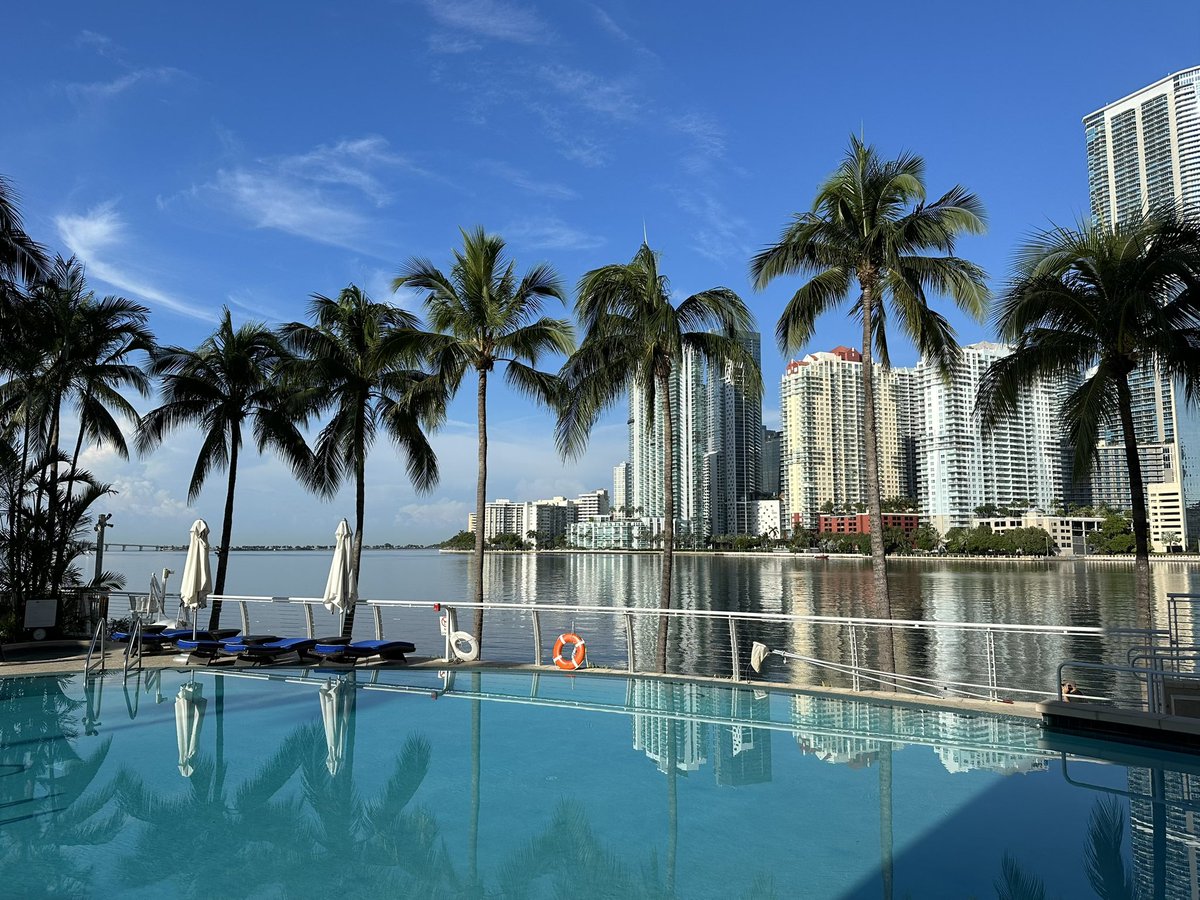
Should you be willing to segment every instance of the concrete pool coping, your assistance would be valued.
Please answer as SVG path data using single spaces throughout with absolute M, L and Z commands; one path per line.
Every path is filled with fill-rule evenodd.
M 1036 720 L 1042 719 L 1037 703 L 1025 701 L 1002 701 L 946 696 L 919 697 L 878 690 L 856 690 L 827 685 L 764 681 L 740 681 L 714 676 L 629 672 L 625 669 L 593 667 L 567 672 L 550 666 L 494 661 L 448 663 L 439 658 L 411 657 L 406 665 L 359 665 L 358 671 L 374 671 L 386 669 L 452 670 L 459 672 L 496 670 L 580 677 L 612 677 L 685 681 L 720 686 L 832 697 L 910 708 L 934 709 Z M 86 647 L 82 653 L 51 659 L 0 661 L 0 678 L 39 675 L 76 675 L 82 673 L 86 658 Z M 228 669 L 270 672 L 294 669 L 311 669 L 315 666 L 280 664 L 266 666 L 192 665 L 179 653 L 143 654 L 142 665 L 144 669 L 194 669 L 218 672 Z M 108 674 L 121 674 L 123 667 L 123 647 L 108 651 L 105 660 Z

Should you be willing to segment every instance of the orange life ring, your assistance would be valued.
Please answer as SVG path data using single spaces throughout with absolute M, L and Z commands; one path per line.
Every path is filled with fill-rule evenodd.
M 575 633 L 563 633 L 557 640 L 553 649 L 554 655 L 553 662 L 558 668 L 566 670 L 577 670 L 586 664 L 586 646 L 584 640 Z M 570 658 L 564 658 L 562 652 L 566 644 L 573 644 L 573 650 Z

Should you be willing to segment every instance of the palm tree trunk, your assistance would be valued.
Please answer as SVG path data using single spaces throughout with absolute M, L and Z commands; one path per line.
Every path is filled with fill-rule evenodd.
M 873 353 L 875 290 L 874 279 L 867 273 L 861 277 L 863 324 L 862 369 L 864 404 L 863 432 L 864 436 L 865 474 L 871 547 L 874 597 L 877 615 L 890 619 L 892 614 L 887 577 L 887 562 L 884 548 L 876 425 Z M 894 633 L 890 628 L 880 632 L 880 668 L 889 672 L 895 672 Z
M 667 736 L 668 824 L 666 874 L 666 896 L 673 898 L 676 894 L 678 837 L 677 770 L 678 766 L 677 759 L 678 754 L 677 741 L 679 723 L 673 718 L 667 721 Z
M 356 491 L 355 510 L 355 523 L 352 554 L 352 563 L 355 585 L 359 585 L 361 566 L 361 556 L 363 545 L 363 533 L 365 518 L 365 426 L 363 408 L 367 401 L 364 397 L 358 407 L 359 411 L 355 425 L 355 487 Z M 347 639 L 352 638 L 357 603 L 355 601 L 344 613 L 341 636 Z
M 487 463 L 486 393 L 487 387 L 487 368 L 479 367 L 478 372 L 477 401 L 477 416 L 478 438 L 475 547 L 473 562 L 474 569 L 473 602 L 481 605 L 484 601 L 484 564 Z M 481 655 L 483 646 L 483 627 L 484 613 L 482 608 L 476 608 L 474 619 L 474 636 Z
M 80 455 L 85 432 L 85 412 L 86 404 L 91 395 L 90 386 L 80 405 L 80 417 L 79 430 L 66 480 L 64 495 L 68 507 L 72 498 L 73 488 L 78 468 L 78 460 Z M 54 569 L 56 583 L 61 581 L 64 575 L 67 561 L 64 557 L 65 541 L 64 546 L 57 548 L 57 556 Z
M 1135 542 L 1135 601 L 1140 615 L 1144 616 L 1144 628 L 1153 628 L 1154 614 L 1151 592 L 1149 558 L 1149 530 L 1143 478 L 1132 411 L 1132 400 L 1126 374 L 1117 378 L 1119 415 L 1121 420 L 1131 493 L 1132 515 L 1132 526 Z
M 673 448 L 674 442 L 669 375 L 659 375 L 659 387 L 662 397 L 664 469 L 663 473 L 664 523 L 662 534 L 662 567 L 660 591 L 660 609 L 666 610 L 671 608 L 674 532 L 673 527 L 674 509 Z M 669 617 L 660 615 L 657 642 L 657 672 L 666 673 Z
M 481 702 L 478 698 L 480 691 L 480 674 L 475 671 L 472 675 L 472 693 L 476 696 L 471 701 L 471 755 L 472 767 L 471 772 L 468 841 L 468 878 L 470 886 L 474 888 L 478 883 L 478 837 L 480 813 L 481 763 Z
M 230 551 L 235 492 L 236 488 L 238 457 L 240 445 L 240 429 L 235 423 L 231 429 L 230 442 L 231 446 L 228 470 L 227 492 L 223 518 L 221 540 L 218 552 L 218 566 L 213 593 L 218 596 L 224 594 Z M 220 600 L 213 599 L 208 629 L 212 631 L 219 628 L 221 607 Z

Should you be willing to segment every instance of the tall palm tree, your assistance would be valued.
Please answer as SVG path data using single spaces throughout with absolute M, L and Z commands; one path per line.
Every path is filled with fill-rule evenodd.
M 45 249 L 25 233 L 21 215 L 17 205 L 18 197 L 9 180 L 0 174 L 0 296 L 5 292 L 5 288 L 21 282 L 30 283 L 45 275 L 49 268 L 48 258 Z
M 449 395 L 457 393 L 469 368 L 476 372 L 478 438 L 473 601 L 482 605 L 484 598 L 483 568 L 487 465 L 487 394 L 489 374 L 502 362 L 508 384 L 536 401 L 553 407 L 557 400 L 558 382 L 554 376 L 535 369 L 540 358 L 548 353 L 569 354 L 574 347 L 573 330 L 569 322 L 540 315 L 543 299 L 566 300 L 558 275 L 548 264 L 537 264 L 518 279 L 515 263 L 505 256 L 505 240 L 478 227 L 462 231 L 463 249 L 454 251 L 454 261 L 448 273 L 441 272 L 429 259 L 411 258 L 401 269 L 392 289 L 407 287 L 424 292 L 424 311 L 434 334 L 429 336 L 429 358 Z M 483 644 L 483 609 L 476 608 L 473 633 L 481 651 Z
M 1012 353 L 991 366 L 981 384 L 977 403 L 988 427 L 1012 413 L 1023 391 L 1041 379 L 1083 376 L 1078 387 L 1066 398 L 1062 415 L 1074 449 L 1076 478 L 1086 475 L 1093 465 L 1102 428 L 1120 422 L 1130 480 L 1138 601 L 1145 613 L 1150 613 L 1149 528 L 1129 377 L 1140 366 L 1151 366 L 1181 387 L 1191 403 L 1200 395 L 1200 216 L 1164 209 L 1132 217 L 1110 228 L 1102 225 L 1053 228 L 1035 235 L 1019 253 L 1013 277 L 997 310 L 996 321 L 1000 338 L 1015 345 Z
M 226 307 L 215 331 L 194 350 L 174 346 L 158 349 L 151 364 L 152 373 L 161 378 L 161 404 L 144 415 L 137 437 L 137 448 L 143 455 L 159 445 L 171 433 L 184 426 L 196 426 L 204 435 L 188 488 L 189 503 L 197 499 L 211 471 L 227 471 L 226 495 L 214 593 L 220 596 L 225 590 L 239 460 L 245 433 L 249 429 L 259 453 L 271 447 L 298 473 L 305 471 L 309 455 L 298 425 L 304 417 L 279 383 L 282 370 L 290 357 L 276 335 L 261 322 L 247 322 L 235 328 Z M 213 601 L 209 629 L 219 628 L 221 601 Z
M 717 287 L 691 295 L 674 306 L 667 277 L 660 272 L 658 255 L 644 242 L 629 263 L 608 265 L 584 274 L 577 289 L 576 314 L 585 331 L 584 340 L 562 369 L 563 399 L 556 432 L 559 449 L 566 457 L 581 454 L 599 414 L 614 405 L 626 392 L 639 392 L 652 416 L 661 414 L 663 437 L 663 513 L 660 609 L 671 608 L 675 505 L 674 467 L 675 449 L 672 384 L 688 353 L 697 355 L 714 372 L 722 372 L 728 363 L 740 372 L 739 383 L 755 403 L 761 395 L 761 375 L 757 361 L 737 338 L 755 327 L 752 314 L 738 295 L 726 287 Z M 657 641 L 657 665 L 660 672 L 666 669 L 667 617 L 660 617 Z
M 347 477 L 353 477 L 356 491 L 356 510 L 353 564 L 356 579 L 360 573 L 365 509 L 365 462 L 380 427 L 406 457 L 408 475 L 417 491 L 430 491 L 438 481 L 437 459 L 423 429 L 437 427 L 444 414 L 444 404 L 436 383 L 417 367 L 424 347 L 417 317 L 387 304 L 376 302 L 357 286 L 350 285 L 333 298 L 314 294 L 309 307 L 312 324 L 292 323 L 282 327 L 283 340 L 297 354 L 291 373 L 304 392 L 307 410 L 319 414 L 332 411 L 330 420 L 320 432 L 304 480 L 321 495 L 333 496 Z M 347 628 L 352 626 L 353 606 L 347 613 Z
M 953 254 L 959 236 L 984 232 L 984 211 L 976 196 L 957 184 L 932 203 L 926 203 L 925 168 L 922 158 L 908 153 L 884 161 L 873 147 L 854 137 L 841 164 L 820 188 L 810 211 L 796 215 L 776 244 L 761 251 L 750 263 L 755 288 L 762 289 L 780 275 L 809 276 L 788 302 L 777 324 L 776 337 L 783 353 L 796 352 L 813 337 L 817 318 L 849 298 L 851 316 L 861 322 L 865 475 L 873 566 L 874 597 L 885 617 L 891 617 L 882 522 L 875 406 L 874 352 L 884 367 L 890 365 L 885 323 L 888 314 L 914 342 L 918 351 L 946 374 L 952 369 L 958 350 L 954 332 L 945 318 L 929 305 L 930 294 L 947 294 L 961 309 L 982 317 L 988 296 L 981 268 Z

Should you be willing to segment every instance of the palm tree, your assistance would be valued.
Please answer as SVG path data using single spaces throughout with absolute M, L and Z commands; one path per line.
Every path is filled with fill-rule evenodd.
M 216 330 L 194 350 L 171 346 L 156 351 L 150 371 L 161 378 L 161 405 L 145 414 L 137 435 L 137 448 L 143 455 L 159 445 L 169 434 L 186 425 L 199 428 L 204 436 L 189 484 L 188 501 L 196 501 L 211 471 L 227 471 L 227 486 L 214 594 L 221 595 L 225 590 L 239 460 L 245 430 L 249 428 L 259 453 L 273 447 L 297 473 L 304 471 L 309 455 L 297 423 L 304 418 L 280 384 L 280 377 L 289 356 L 276 335 L 261 322 L 247 322 L 235 328 L 226 307 Z M 220 600 L 213 601 L 209 629 L 219 628 Z
M 407 473 L 417 491 L 430 491 L 438 482 L 437 458 L 423 429 L 437 427 L 444 414 L 444 404 L 436 383 L 417 367 L 424 347 L 418 318 L 391 305 L 376 302 L 355 285 L 349 285 L 335 298 L 314 294 L 309 307 L 312 324 L 290 323 L 281 330 L 285 342 L 297 355 L 291 373 L 305 393 L 305 406 L 310 413 L 333 412 L 318 436 L 311 462 L 304 475 L 306 483 L 323 496 L 332 497 L 347 477 L 353 476 L 356 492 L 355 536 L 353 566 L 356 580 L 360 572 L 365 509 L 365 462 L 380 427 L 406 457 Z M 347 615 L 347 623 L 353 623 L 353 606 Z
M 49 268 L 46 250 L 26 234 L 17 204 L 18 198 L 8 179 L 0 174 L 0 295 L 6 294 L 6 289 L 20 282 L 30 283 L 45 275 Z
M 775 336 L 783 353 L 796 352 L 813 337 L 817 317 L 850 298 L 850 312 L 862 325 L 863 433 L 875 603 L 887 618 L 891 617 L 882 522 L 875 406 L 874 351 L 885 368 L 889 363 L 885 321 L 889 314 L 913 341 L 918 351 L 946 374 L 952 369 L 958 350 L 953 330 L 944 317 L 929 305 L 929 293 L 949 295 L 958 306 L 973 315 L 982 316 L 988 296 L 982 269 L 953 253 L 959 236 L 984 232 L 984 209 L 976 196 L 957 184 L 931 204 L 926 202 L 923 159 L 906 153 L 893 160 L 882 160 L 875 149 L 854 136 L 840 166 L 820 188 L 810 211 L 796 215 L 776 244 L 761 251 L 750 263 L 755 288 L 762 289 L 778 276 L 799 274 L 810 276 L 788 302 L 778 322 Z
M 1011 413 L 1025 389 L 1043 379 L 1083 376 L 1065 401 L 1062 415 L 1074 450 L 1076 478 L 1087 475 L 1093 465 L 1102 429 L 1119 422 L 1130 480 L 1138 603 L 1150 614 L 1149 533 L 1144 486 L 1133 414 L 1129 376 L 1141 366 L 1157 368 L 1157 375 L 1173 379 L 1193 402 L 1200 390 L 1200 218 L 1167 209 L 1132 217 L 1111 228 L 1101 225 L 1050 229 L 1035 235 L 1019 253 L 1013 277 L 995 317 L 1000 338 L 1014 345 L 1013 352 L 989 367 L 976 402 L 989 428 Z
M 454 251 L 454 263 L 445 275 L 427 259 L 411 258 L 401 269 L 392 289 L 406 287 L 425 292 L 424 309 L 434 334 L 429 335 L 429 359 L 449 395 L 456 394 L 469 368 L 476 372 L 478 438 L 473 601 L 483 604 L 484 529 L 487 473 L 487 399 L 488 377 L 498 363 L 504 363 L 507 384 L 538 402 L 554 407 L 559 392 L 556 377 L 535 369 L 540 358 L 547 353 L 569 354 L 574 347 L 573 329 L 567 321 L 541 316 L 542 301 L 553 297 L 565 303 L 565 294 L 555 271 L 548 264 L 537 264 L 517 279 L 516 264 L 505 256 L 505 240 L 478 227 L 462 231 L 463 249 Z M 481 651 L 483 644 L 483 609 L 476 607 L 473 633 Z
M 761 396 L 761 375 L 757 361 L 738 340 L 738 335 L 753 330 L 753 316 L 739 296 L 726 287 L 716 287 L 692 295 L 673 306 L 668 279 L 660 272 L 658 255 L 644 242 L 629 263 L 608 265 L 586 273 L 579 283 L 575 314 L 586 331 L 582 343 L 563 368 L 563 400 L 556 431 L 559 450 L 566 456 L 577 456 L 584 450 L 591 430 L 601 413 L 616 403 L 627 391 L 640 393 L 651 415 L 661 414 L 663 439 L 663 511 L 660 609 L 671 608 L 675 505 L 674 469 L 675 449 L 672 386 L 687 354 L 694 354 L 717 373 L 729 365 L 739 372 L 739 384 L 754 402 Z M 666 669 L 667 617 L 660 617 L 657 644 L 657 665 L 660 672 Z

